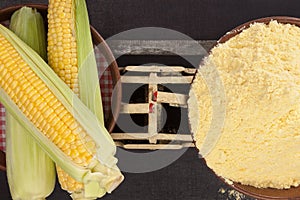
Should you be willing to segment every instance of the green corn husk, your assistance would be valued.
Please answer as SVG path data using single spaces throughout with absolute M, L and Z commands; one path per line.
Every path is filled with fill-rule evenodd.
M 55 186 L 56 176 L 54 163 L 35 141 L 30 134 L 8 111 L 6 114 L 6 141 L 7 147 L 6 149 L 7 175 L 10 191 L 13 199 L 23 200 L 44 199 L 51 194 Z M 28 7 L 22 7 L 13 14 L 11 20 L 10 29 L 39 54 L 44 58 L 46 58 L 46 38 L 43 18 L 36 10 Z
M 15 12 L 14 13 L 11 18 L 9 29 L 11 30 L 20 38 L 34 50 L 46 61 L 47 61 L 47 47 L 46 34 L 44 20 L 40 13 L 35 9 L 24 6 L 20 9 Z
M 85 0 L 74 0 L 75 7 L 76 27 L 77 50 L 78 52 L 78 72 L 80 98 L 85 105 L 96 115 L 100 123 L 104 124 L 104 120 L 102 103 L 101 92 L 99 81 L 97 66 L 93 45 L 90 29 L 89 23 L 88 12 Z

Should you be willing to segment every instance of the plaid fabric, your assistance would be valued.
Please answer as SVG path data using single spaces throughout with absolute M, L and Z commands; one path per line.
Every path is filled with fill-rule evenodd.
M 111 70 L 108 68 L 108 64 L 106 59 L 104 56 L 97 47 L 95 47 L 95 51 L 96 59 L 98 67 L 99 77 L 102 96 L 102 102 L 104 109 L 104 116 L 106 121 L 110 111 L 111 105 L 111 97 L 113 89 L 113 83 L 111 74 Z M 5 150 L 5 109 L 1 103 L 0 105 L 0 150 L 6 151 Z
M 104 117 L 108 117 L 111 110 L 111 97 L 113 90 L 113 83 L 111 73 L 111 71 L 109 67 L 106 59 L 97 47 L 94 47 L 95 55 L 97 63 L 100 83 L 101 90 L 102 102 L 104 110 Z M 105 118 L 105 121 L 109 119 Z

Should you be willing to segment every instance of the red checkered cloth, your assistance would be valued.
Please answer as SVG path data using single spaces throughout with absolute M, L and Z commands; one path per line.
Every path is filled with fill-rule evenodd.
M 103 109 L 104 107 L 104 115 L 106 121 L 109 115 L 111 106 L 111 97 L 113 89 L 113 83 L 110 69 L 108 66 L 107 60 L 97 47 L 95 47 L 95 51 L 96 59 L 98 67 L 99 77 L 101 90 Z M 0 104 L 0 150 L 6 151 L 5 150 L 5 109 L 1 103 Z
M 100 82 L 101 92 L 103 108 L 104 108 L 104 115 L 105 121 L 108 120 L 107 118 L 109 115 L 111 111 L 111 102 L 113 90 L 113 82 L 110 68 L 108 67 L 109 65 L 105 57 L 97 46 L 94 47 L 95 55 L 96 59 L 98 68 L 98 74 Z

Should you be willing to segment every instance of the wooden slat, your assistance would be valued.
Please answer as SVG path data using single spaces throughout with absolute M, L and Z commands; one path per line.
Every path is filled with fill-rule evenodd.
M 181 72 L 185 70 L 185 68 L 181 66 L 127 66 L 123 69 L 127 71 L 142 72 L 157 72 L 155 73 L 164 72 Z
M 149 104 L 147 103 L 139 103 L 127 104 L 123 103 L 121 104 L 120 113 L 137 114 L 145 114 L 149 113 Z
M 107 42 L 110 47 L 115 55 L 175 55 L 175 54 L 183 56 L 188 55 L 196 56 L 200 56 L 207 55 L 207 52 L 216 44 L 216 40 L 197 40 L 199 41 L 191 40 L 112 40 Z
M 161 149 L 168 150 L 176 150 L 184 148 L 182 145 L 178 144 L 167 145 L 165 144 L 125 144 L 120 147 L 122 147 L 126 149 L 135 150 L 157 150 Z
M 187 95 L 175 93 L 164 92 L 158 91 L 157 96 L 157 102 L 160 103 L 169 103 L 170 105 L 177 106 L 186 106 L 188 97 Z
M 160 116 L 160 113 L 158 113 L 157 106 L 157 102 L 153 100 L 154 96 L 154 93 L 157 93 L 158 89 L 158 87 L 156 83 L 150 83 L 148 88 L 148 96 L 149 104 L 152 108 L 152 110 L 150 110 L 148 117 L 148 132 L 150 135 L 154 135 L 157 134 L 158 128 L 158 123 L 157 123 Z M 154 80 L 157 78 L 157 74 L 152 72 L 149 77 L 150 80 Z M 153 137 L 150 137 L 149 140 L 150 143 L 154 144 L 158 141 Z
M 182 146 L 187 148 L 191 147 L 195 147 L 195 144 L 193 143 L 183 143 Z
M 193 78 L 193 76 L 177 76 L 179 77 L 169 76 L 159 77 L 151 78 L 147 76 L 122 76 L 121 78 L 121 82 L 124 83 L 131 83 L 150 84 L 189 84 L 192 82 Z
M 116 146 L 121 147 L 125 149 L 132 150 L 161 150 L 159 149 L 168 150 L 176 150 L 184 148 L 194 147 L 194 144 L 192 143 L 173 144 L 125 144 L 121 142 L 117 141 L 115 142 Z
M 190 69 L 179 66 L 128 66 L 122 69 L 124 71 L 130 71 L 138 73 L 139 72 L 150 74 L 147 76 L 129 76 L 123 75 L 120 80 L 124 83 L 135 83 L 148 84 L 148 102 L 146 103 L 128 104 L 122 103 L 120 113 L 136 114 L 141 113 L 148 114 L 148 128 L 147 133 L 112 133 L 111 135 L 117 146 L 127 149 L 141 149 L 145 150 L 170 149 L 179 149 L 187 147 L 194 147 L 192 136 L 188 134 L 157 133 L 161 126 L 161 117 L 162 103 L 168 103 L 172 106 L 186 106 L 187 100 L 187 95 L 181 94 L 158 91 L 158 84 L 190 84 L 196 71 L 195 69 Z M 130 140 L 135 141 L 141 140 L 148 141 L 151 144 L 136 144 L 132 143 L 128 144 L 122 142 Z M 175 144 L 163 144 L 163 141 L 176 141 Z M 186 77 L 181 73 L 190 74 Z
M 169 73 L 176 72 L 184 72 L 190 74 L 194 74 L 196 71 L 196 69 L 192 68 L 186 68 L 182 66 L 127 66 L 121 69 L 125 71 L 140 72 L 153 72 L 160 73 L 160 72 L 164 73 L 169 72 Z
M 156 105 L 156 109 L 158 114 L 157 121 L 157 130 L 159 131 L 163 129 L 161 128 L 163 128 L 165 124 L 165 120 L 163 120 L 162 115 L 163 111 L 164 111 L 163 107 L 161 103 L 157 103 Z M 156 132 L 155 134 L 157 134 Z
M 124 143 L 120 141 L 114 141 L 114 142 L 116 146 L 120 146 L 120 147 L 124 146 Z
M 158 133 L 152 136 L 149 135 L 148 133 L 111 133 L 112 138 L 115 140 L 147 140 L 151 137 L 157 140 L 167 140 L 174 141 L 172 140 L 181 141 L 185 141 L 192 142 L 193 140 L 191 135 L 189 134 L 176 134 L 162 133 Z

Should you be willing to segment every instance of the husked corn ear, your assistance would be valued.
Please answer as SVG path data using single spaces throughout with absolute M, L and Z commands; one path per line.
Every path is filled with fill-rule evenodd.
M 50 0 L 48 10 L 48 56 L 49 64 L 64 82 L 79 96 L 82 101 L 99 119 L 100 123 L 104 124 L 102 102 L 96 61 L 93 49 L 93 45 L 90 30 L 87 9 L 85 0 L 63 0 L 59 1 L 55 0 Z M 62 188 L 66 190 L 72 194 L 73 199 L 81 198 L 84 197 L 84 189 L 82 183 L 74 181 L 70 176 L 58 167 L 57 169 L 59 181 Z
M 85 198 L 92 198 L 100 196 L 115 189 L 122 182 L 123 177 L 116 165 L 117 160 L 114 156 L 116 149 L 115 145 L 109 134 L 103 125 L 99 123 L 98 119 L 60 79 L 36 53 L 10 31 L 0 24 L 0 100 L 8 110 L 31 134 L 56 164 L 69 174 L 76 180 L 84 184 Z M 92 140 L 95 145 L 90 145 Z
M 56 176 L 54 163 L 32 137 L 28 131 L 13 117 L 7 112 L 6 115 L 6 149 L 7 177 L 12 198 L 21 200 L 44 199 L 51 194 L 54 189 Z M 42 16 L 34 9 L 27 7 L 22 7 L 13 14 L 10 23 L 10 29 L 26 43 L 44 58 L 46 58 L 46 35 Z

